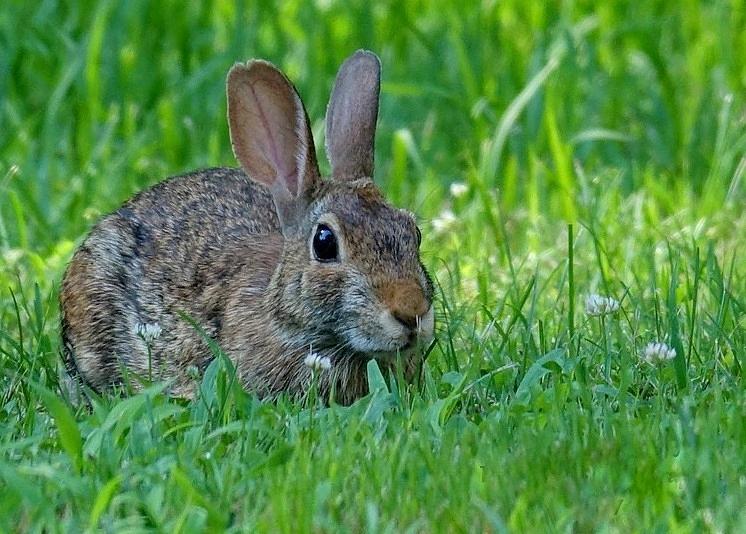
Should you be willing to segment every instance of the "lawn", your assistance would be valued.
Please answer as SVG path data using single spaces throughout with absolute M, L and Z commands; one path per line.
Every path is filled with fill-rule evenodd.
M 434 532 L 489 531 L 733 532 L 746 530 L 746 208 L 746 5 L 737 0 L 632 2 L 418 1 L 149 2 L 5 0 L 0 15 L 0 531 L 309 531 Z M 323 171 L 328 171 L 322 143 L 326 102 L 338 64 L 358 47 L 376 51 L 384 64 L 375 178 L 393 203 L 417 212 L 423 233 L 422 258 L 437 281 L 437 340 L 419 384 L 407 385 L 368 366 L 371 394 L 349 407 L 286 399 L 264 403 L 233 385 L 228 366 L 216 362 L 205 375 L 198 398 L 191 402 L 168 398 L 159 383 L 136 395 L 105 395 L 81 404 L 63 386 L 57 298 L 61 276 L 73 250 L 97 219 L 133 194 L 170 175 L 208 166 L 234 166 L 225 116 L 225 75 L 232 64 L 255 56 L 272 60 L 295 82 L 308 108 Z M 655 354 L 649 343 L 667 344 Z

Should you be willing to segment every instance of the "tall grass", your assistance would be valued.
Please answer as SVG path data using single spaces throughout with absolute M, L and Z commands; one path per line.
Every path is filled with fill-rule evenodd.
M 746 7 L 737 1 L 631 2 L 313 2 L 8 1 L 0 7 L 0 492 L 0 530 L 310 530 L 431 531 L 615 530 L 736 531 L 746 528 L 746 400 L 743 383 L 746 348 L 745 188 L 746 106 Z M 420 385 L 408 386 L 369 367 L 372 394 L 349 408 L 289 402 L 262 403 L 236 387 L 219 358 L 206 374 L 199 398 L 189 403 L 167 398 L 158 384 L 135 396 L 94 396 L 90 408 L 70 398 L 62 383 L 56 295 L 64 267 L 76 244 L 96 219 L 131 195 L 168 175 L 206 166 L 233 165 L 225 118 L 224 77 L 232 63 L 259 56 L 275 62 L 295 81 L 308 109 L 323 165 L 323 113 L 338 63 L 358 47 L 376 50 L 384 65 L 375 177 L 394 203 L 414 209 L 423 221 L 423 255 L 439 286 L 438 338 Z M 585 314 L 585 298 L 594 292 L 620 301 L 620 311 L 603 316 Z M 677 351 L 674 360 L 653 365 L 643 361 L 645 346 L 663 340 Z

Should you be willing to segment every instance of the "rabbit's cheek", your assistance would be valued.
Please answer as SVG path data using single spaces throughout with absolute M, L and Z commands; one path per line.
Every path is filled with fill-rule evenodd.
M 319 307 L 324 310 L 338 308 L 340 304 L 341 294 L 339 288 L 345 286 L 346 282 L 345 273 L 334 266 L 317 266 L 311 271 L 305 274 L 302 281 L 302 294 L 305 300 L 315 306 Z

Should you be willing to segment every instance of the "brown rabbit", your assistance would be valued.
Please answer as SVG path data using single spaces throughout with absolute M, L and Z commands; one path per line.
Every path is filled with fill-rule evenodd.
M 321 395 L 334 391 L 337 402 L 348 403 L 367 392 L 365 371 L 368 359 L 376 357 L 383 369 L 393 367 L 400 354 L 406 376 L 411 379 L 421 367 L 421 347 L 433 338 L 433 286 L 418 254 L 420 235 L 412 214 L 388 205 L 372 180 L 374 145 L 380 81 L 380 62 L 373 53 L 358 50 L 340 68 L 327 111 L 326 128 L 327 151 L 333 171 L 330 179 L 320 179 L 308 118 L 296 89 L 278 69 L 263 60 L 234 65 L 227 78 L 228 114 L 232 146 L 243 170 L 226 168 L 210 169 L 166 180 L 128 200 L 121 208 L 101 220 L 76 252 L 63 279 L 61 295 L 62 331 L 66 367 L 95 391 L 123 382 L 125 373 L 173 380 L 172 395 L 193 396 L 196 384 L 190 367 L 204 370 L 214 356 L 203 337 L 185 317 L 193 319 L 232 359 L 243 386 L 265 398 L 281 393 L 302 394 L 311 383 L 310 352 L 330 367 L 318 372 Z

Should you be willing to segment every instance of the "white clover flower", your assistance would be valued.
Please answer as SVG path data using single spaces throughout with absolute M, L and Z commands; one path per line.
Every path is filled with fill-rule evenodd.
M 458 221 L 454 213 L 449 209 L 444 209 L 439 216 L 432 221 L 432 225 L 433 229 L 436 233 L 444 233 L 452 226 Z
M 620 307 L 620 302 L 611 297 L 606 297 L 596 294 L 592 294 L 587 297 L 585 308 L 587 314 L 591 316 L 602 316 L 614 313 L 618 311 Z
M 643 359 L 649 363 L 654 364 L 672 360 L 676 355 L 675 349 L 662 342 L 651 342 L 646 345 L 643 355 Z
M 142 323 L 137 325 L 136 333 L 147 343 L 150 343 L 156 339 L 162 334 L 162 330 L 158 323 Z
M 331 361 L 329 357 L 323 357 L 318 354 L 313 352 L 309 352 L 304 361 L 305 365 L 313 370 L 329 370 L 331 367 Z
M 468 185 L 462 182 L 455 182 L 450 185 L 450 193 L 452 197 L 457 198 L 464 196 L 468 191 Z

